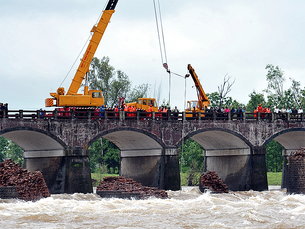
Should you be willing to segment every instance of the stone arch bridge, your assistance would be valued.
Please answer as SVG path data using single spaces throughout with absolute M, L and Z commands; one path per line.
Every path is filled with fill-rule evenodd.
M 273 139 L 280 143 L 285 148 L 284 152 L 285 156 L 305 145 L 305 124 L 303 117 L 275 119 L 273 114 L 271 119 L 256 119 L 246 115 L 242 118 L 207 118 L 200 115 L 194 118 L 186 118 L 184 113 L 179 113 L 176 117 L 169 113 L 164 119 L 154 114 L 150 117 L 144 116 L 138 113 L 134 116 L 125 116 L 123 111 L 117 116 L 94 116 L 76 117 L 72 116 L 62 117 L 56 115 L 41 117 L 38 111 L 26 116 L 20 110 L 18 114 L 0 118 L 0 135 L 17 143 L 24 151 L 24 167 L 30 171 L 40 170 L 43 174 L 51 193 L 73 193 L 77 192 L 88 193 L 92 192 L 92 187 L 88 147 L 99 137 L 105 138 L 117 145 L 120 150 L 121 164 L 120 174 L 148 186 L 169 190 L 180 190 L 179 157 L 179 148 L 186 139 L 191 138 L 197 142 L 205 149 L 203 153 L 205 157 L 205 170 L 216 171 L 232 191 L 253 190 L 259 191 L 268 189 L 265 156 L 266 152 L 265 145 Z M 282 185 L 286 184 L 285 175 L 286 167 L 284 162 L 283 180 Z

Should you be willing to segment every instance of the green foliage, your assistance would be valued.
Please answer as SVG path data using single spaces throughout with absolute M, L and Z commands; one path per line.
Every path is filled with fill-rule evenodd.
M 90 151 L 90 167 L 92 172 L 101 172 L 105 173 L 106 171 L 101 171 L 101 168 L 104 168 L 105 165 L 108 173 L 119 173 L 120 163 L 119 150 L 113 143 L 106 139 L 102 138 L 102 143 L 100 138 L 97 140 L 89 147 Z
M 9 140 L 8 140 L 5 138 L 0 136 L 0 160 L 1 162 L 5 160 L 4 159 L 7 157 L 5 155 L 7 154 L 5 153 L 9 144 Z
M 264 95 L 261 93 L 256 93 L 255 90 L 250 94 L 249 95 L 250 99 L 246 107 L 246 112 L 254 112 L 254 111 L 260 103 L 263 107 L 267 106 L 266 102 L 265 101 Z
M 131 91 L 128 95 L 128 96 L 125 100 L 126 103 L 131 102 L 137 101 L 139 97 L 140 98 L 147 98 L 148 96 L 149 88 L 150 88 L 149 84 L 143 84 L 138 86 L 137 86 L 131 90 Z
M 104 57 L 101 59 L 94 57 L 92 61 L 90 66 L 90 70 L 88 76 L 89 87 L 92 89 L 97 89 L 102 91 L 104 99 L 104 103 L 106 107 L 114 107 L 117 103 L 118 105 L 119 97 L 123 97 L 126 98 L 126 102 L 130 102 L 137 101 L 138 98 L 142 97 L 147 96 L 148 91 L 150 86 L 147 84 L 138 85 L 133 89 L 131 89 L 131 81 L 127 75 L 123 71 L 119 70 L 116 71 L 114 67 L 109 64 L 110 60 L 109 57 Z
M 266 76 L 266 79 L 268 83 L 267 89 L 265 90 L 269 95 L 271 94 L 276 96 L 279 100 L 279 102 L 284 95 L 284 93 L 283 84 L 285 80 L 284 73 L 278 66 L 274 67 L 274 65 L 270 64 L 268 64 L 265 69 L 269 70 Z
M 22 167 L 23 163 L 23 160 L 22 155 L 23 151 L 18 145 L 11 141 L 4 138 L 5 137 L 0 137 L 0 160 L 1 162 L 8 158 L 12 159 L 15 163 L 19 163 Z
M 231 108 L 234 107 L 235 109 L 239 107 L 244 107 L 245 105 L 241 103 L 240 103 L 236 100 L 235 100 L 231 97 L 225 97 L 224 99 L 223 97 L 222 105 L 223 107 L 227 107 Z M 219 107 L 220 105 L 221 98 L 219 92 L 214 92 L 212 93 L 206 93 L 206 94 L 210 101 L 211 102 L 210 106 L 215 107 Z
M 202 146 L 195 141 L 189 138 L 180 148 L 180 151 L 179 160 L 181 164 L 182 172 L 186 173 L 187 177 L 187 184 L 190 186 L 199 184 L 199 178 L 203 171 L 204 163 L 203 149 Z
M 267 144 L 266 148 L 267 152 L 266 157 L 267 171 L 270 172 L 281 172 L 283 167 L 283 161 L 284 159 L 282 155 L 282 152 L 284 149 L 279 143 L 274 140 L 273 140 Z

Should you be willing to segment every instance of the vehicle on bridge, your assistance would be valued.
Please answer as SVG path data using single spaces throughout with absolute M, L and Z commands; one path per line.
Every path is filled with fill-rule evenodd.
M 153 112 L 158 112 L 158 106 L 155 98 L 138 98 L 138 101 L 136 102 L 127 103 L 126 105 L 129 106 L 133 106 L 138 110 L 145 110 L 147 112 L 149 111 L 149 107 L 151 107 Z
M 195 100 L 187 101 L 187 107 L 185 111 L 186 113 L 186 117 L 191 117 L 199 112 L 201 112 L 201 117 L 204 117 L 205 109 L 206 106 L 207 108 L 210 104 L 210 101 L 204 91 L 197 75 L 194 69 L 195 68 L 192 68 L 191 64 L 188 64 L 188 67 L 187 67 L 192 78 L 195 84 L 196 89 L 198 98 L 198 100 Z M 189 77 L 189 74 L 187 74 L 186 77 Z
M 88 90 L 87 74 L 89 70 L 90 65 L 98 46 L 109 22 L 116 6 L 118 0 L 109 0 L 109 1 L 97 25 L 94 25 L 91 31 L 92 32 L 92 36 L 75 75 L 73 79 L 69 89 L 65 95 L 65 90 L 63 87 L 59 87 L 56 93 L 49 93 L 54 98 L 47 98 L 45 101 L 45 106 L 48 107 L 101 107 L 104 103 L 102 92 L 99 90 Z M 78 94 L 78 91 L 84 78 L 85 82 L 84 94 Z

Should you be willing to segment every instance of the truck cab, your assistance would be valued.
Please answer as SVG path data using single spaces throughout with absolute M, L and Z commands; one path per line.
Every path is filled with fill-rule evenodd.
M 135 102 L 127 103 L 127 106 L 135 106 L 136 109 L 141 109 L 147 111 L 148 111 L 148 109 L 152 104 L 152 111 L 157 112 L 158 112 L 158 108 L 157 103 L 155 99 L 156 98 L 139 98 L 137 102 Z

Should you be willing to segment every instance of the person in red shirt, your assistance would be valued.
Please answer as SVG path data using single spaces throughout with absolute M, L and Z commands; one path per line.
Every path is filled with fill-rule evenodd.
M 133 105 L 132 107 L 132 111 L 134 112 L 133 116 L 136 117 L 136 114 L 137 110 Z
M 116 119 L 119 115 L 118 112 L 119 112 L 118 107 L 119 106 L 115 106 L 115 110 L 114 108 L 115 114 Z
M 150 105 L 148 109 L 149 115 L 149 117 L 151 117 L 151 113 L 153 110 L 152 109 L 152 105 Z

